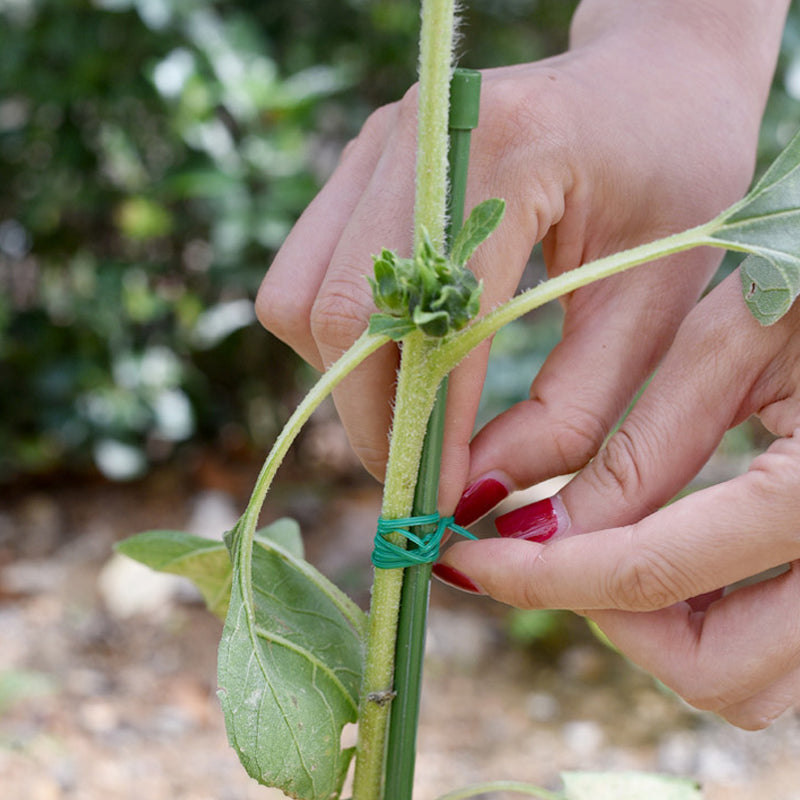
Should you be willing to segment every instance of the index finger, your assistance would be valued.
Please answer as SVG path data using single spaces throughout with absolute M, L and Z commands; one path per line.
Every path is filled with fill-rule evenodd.
M 748 472 L 727 482 L 689 495 L 633 524 L 566 538 L 545 545 L 518 539 L 498 539 L 458 543 L 445 553 L 441 562 L 463 574 L 496 599 L 521 608 L 614 609 L 633 611 L 652 611 L 738 581 L 800 557 L 800 427 L 793 436 L 779 440 L 754 461 Z

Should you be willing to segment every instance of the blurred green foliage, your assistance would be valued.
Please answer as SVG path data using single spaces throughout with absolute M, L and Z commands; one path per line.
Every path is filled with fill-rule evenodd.
M 65 466 L 81 469 L 94 465 L 112 477 L 127 478 L 172 455 L 186 442 L 253 441 L 260 449 L 272 435 L 291 400 L 298 364 L 286 349 L 261 332 L 252 313 L 252 298 L 276 248 L 334 165 L 342 147 L 376 105 L 398 98 L 415 77 L 418 4 L 401 0 L 0 0 L 0 419 L 0 481 Z M 461 49 L 464 66 L 483 67 L 535 59 L 563 49 L 575 0 L 475 0 L 466 4 Z M 764 152 L 775 150 L 798 124 L 800 14 L 794 10 L 764 134 Z

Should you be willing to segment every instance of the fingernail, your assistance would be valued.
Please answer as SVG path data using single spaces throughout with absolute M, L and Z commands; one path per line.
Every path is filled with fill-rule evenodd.
M 435 563 L 432 568 L 432 572 L 435 577 L 444 583 L 466 592 L 474 594 L 487 594 L 480 587 L 464 574 L 454 568 L 442 563 Z
M 467 487 L 459 501 L 454 513 L 455 521 L 458 525 L 468 526 L 484 515 L 510 494 L 509 490 L 506 485 L 495 477 L 487 476 L 476 481 Z
M 546 542 L 557 534 L 566 532 L 570 526 L 570 520 L 562 501 L 558 495 L 556 496 L 525 506 L 498 517 L 495 521 L 496 528 L 500 536 L 510 538 L 517 538 L 537 542 Z
M 687 602 L 693 611 L 697 612 L 702 611 L 707 611 L 712 604 L 723 597 L 724 593 L 724 588 L 715 590 L 696 596 L 689 598 Z

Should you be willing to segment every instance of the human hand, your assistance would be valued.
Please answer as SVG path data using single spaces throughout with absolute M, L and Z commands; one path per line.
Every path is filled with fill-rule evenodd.
M 637 23 L 598 33 L 577 19 L 573 51 L 557 59 L 485 72 L 481 122 L 474 135 L 467 208 L 492 195 L 507 199 L 506 221 L 470 265 L 485 282 L 483 309 L 490 308 L 513 294 L 533 244 L 543 238 L 548 271 L 554 276 L 585 261 L 709 219 L 743 192 L 749 179 L 765 80 L 742 77 L 735 67 L 742 55 L 717 49 L 677 25 L 656 35 L 640 13 Z M 258 299 L 259 316 L 267 327 L 320 369 L 330 364 L 361 333 L 374 309 L 366 279 L 371 255 L 385 245 L 406 253 L 410 249 L 416 94 L 413 90 L 401 103 L 377 111 L 345 153 L 341 165 L 296 226 L 268 272 Z M 679 322 L 696 299 L 718 261 L 713 252 L 697 250 L 658 268 L 642 270 L 582 290 L 565 299 L 564 337 L 533 385 L 531 400 L 504 416 L 540 454 L 535 463 L 523 458 L 503 476 L 509 490 L 551 474 L 575 470 L 587 462 L 668 345 Z M 385 348 L 347 379 L 335 398 L 354 448 L 372 474 L 383 476 L 397 351 Z M 468 476 L 474 480 L 495 460 L 491 445 L 475 447 L 471 464 L 469 444 L 487 356 L 486 346 L 471 356 L 451 377 L 439 509 L 451 511 Z
M 502 601 L 523 608 L 569 608 L 589 615 L 623 652 L 699 708 L 712 710 L 743 728 L 763 728 L 784 711 L 800 703 L 800 415 L 800 303 L 773 327 L 761 328 L 743 303 L 738 274 L 734 274 L 704 298 L 685 320 L 659 370 L 630 414 L 597 457 L 564 488 L 559 497 L 499 517 L 497 527 L 506 538 L 454 544 L 433 571 L 464 589 L 479 589 Z M 728 429 L 755 413 L 778 438 L 741 476 L 687 496 L 657 511 L 698 472 Z M 722 595 L 722 588 L 788 562 L 791 566 L 783 575 Z

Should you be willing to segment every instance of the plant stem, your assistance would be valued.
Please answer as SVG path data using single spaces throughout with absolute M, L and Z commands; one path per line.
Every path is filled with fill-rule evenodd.
M 365 332 L 321 377 L 304 398 L 284 426 L 268 455 L 257 478 L 255 485 L 243 517 L 244 522 L 252 521 L 254 530 L 266 495 L 277 470 L 291 445 L 302 427 L 314 411 L 343 378 L 370 355 L 390 340 L 386 335 L 371 335 Z
M 421 14 L 416 186 L 414 218 L 414 246 L 416 250 L 425 230 L 434 244 L 441 248 L 444 239 L 447 186 L 447 137 L 452 47 L 455 24 L 454 0 L 423 0 Z M 402 570 L 375 569 L 368 640 L 359 716 L 359 738 L 352 800 L 379 800 L 382 796 L 386 734 L 393 684 L 397 623 L 402 585 Z M 442 376 L 433 376 L 428 366 L 432 345 L 416 330 L 403 341 L 392 434 L 381 515 L 388 519 L 408 516 L 411 512 L 421 452 L 428 420 Z
M 514 297 L 451 338 L 432 354 L 431 367 L 440 376 L 446 375 L 475 347 L 511 321 L 548 302 L 599 280 L 639 265 L 699 246 L 727 247 L 712 238 L 711 234 L 721 226 L 722 215 L 709 222 L 691 229 L 590 262 L 546 281 Z
M 422 0 L 420 44 L 418 130 L 415 207 L 414 212 L 415 249 L 420 242 L 423 229 L 427 231 L 433 244 L 441 250 L 444 244 L 448 159 L 448 116 L 453 36 L 455 28 L 454 0 Z
M 396 636 L 403 575 L 403 569 L 376 569 L 370 609 L 366 659 L 359 712 L 359 738 L 352 800 L 378 800 L 382 795 L 386 733 L 393 688 Z M 427 365 L 431 344 L 421 332 L 415 330 L 403 340 L 403 356 L 398 381 L 393 427 L 381 515 L 387 519 L 407 517 L 411 513 L 419 463 L 429 415 L 436 395 L 438 380 L 433 382 Z M 403 545 L 402 537 L 396 535 L 395 542 Z
M 427 616 L 430 592 L 431 564 L 420 564 L 404 568 L 397 634 L 394 679 L 395 698 L 392 703 L 388 732 L 385 789 L 385 800 L 411 800 L 415 773 L 416 749 Z M 481 76 L 476 70 L 456 69 L 451 82 L 449 117 L 448 175 L 449 183 L 447 237 L 448 247 L 462 227 L 468 170 L 471 131 L 478 123 Z M 447 391 L 447 376 L 440 384 L 425 436 L 413 503 L 413 516 L 434 514 L 438 507 L 438 493 Z M 424 535 L 432 532 L 433 525 L 418 532 Z

